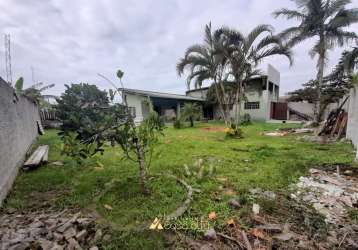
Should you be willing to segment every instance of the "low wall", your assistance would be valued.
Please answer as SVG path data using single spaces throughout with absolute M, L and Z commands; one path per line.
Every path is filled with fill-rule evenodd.
M 40 118 L 37 106 L 29 99 L 23 96 L 16 97 L 14 89 L 0 78 L 0 206 L 11 187 L 13 182 L 16 177 L 19 168 L 22 164 L 31 145 L 35 140 L 38 134 L 38 130 L 36 120 L 40 121 Z
M 357 86 L 351 90 L 350 95 L 348 107 L 348 115 L 347 134 L 347 138 L 351 140 L 353 140 L 352 141 L 356 148 L 358 148 L 358 86 Z M 357 152 L 356 158 L 358 161 L 358 149 Z

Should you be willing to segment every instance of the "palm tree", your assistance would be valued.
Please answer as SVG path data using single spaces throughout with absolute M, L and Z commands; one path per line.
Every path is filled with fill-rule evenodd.
M 343 52 L 342 57 L 342 59 L 344 67 L 345 70 L 350 73 L 355 69 L 358 67 L 358 47 L 354 47 L 351 51 L 347 51 Z
M 213 80 L 213 86 L 215 90 L 216 98 L 223 111 L 223 115 L 227 126 L 230 122 L 229 113 L 231 104 L 235 104 L 235 122 L 238 126 L 240 116 L 241 102 L 244 97 L 244 82 L 252 76 L 259 74 L 259 70 L 255 69 L 264 58 L 275 55 L 283 55 L 287 56 L 292 64 L 291 51 L 283 45 L 280 39 L 273 35 L 273 28 L 268 25 L 260 25 L 255 28 L 246 36 L 236 30 L 224 27 L 213 32 L 211 30 L 211 25 L 206 25 L 204 44 L 194 45 L 188 48 L 184 56 L 177 65 L 177 71 L 180 76 L 188 66 L 189 70 L 189 74 L 187 79 L 188 87 L 193 80 L 196 87 L 201 87 L 203 81 L 208 79 Z M 266 34 L 260 41 L 259 38 L 262 34 Z
M 222 52 L 227 59 L 230 65 L 228 74 L 235 83 L 234 102 L 235 100 L 235 121 L 236 125 L 239 125 L 240 114 L 241 108 L 241 104 L 245 97 L 245 84 L 252 76 L 260 74 L 260 70 L 256 69 L 262 60 L 268 57 L 276 55 L 281 55 L 286 56 L 292 65 L 292 58 L 290 49 L 282 44 L 281 39 L 273 34 L 273 28 L 269 25 L 258 25 L 246 36 L 237 30 L 224 27 L 215 31 L 215 36 L 222 39 L 217 38 L 217 39 L 226 41 L 226 46 L 222 46 Z
M 41 93 L 41 92 L 53 87 L 54 87 L 54 84 L 50 84 L 43 86 L 43 85 L 42 81 L 29 87 L 25 89 L 23 89 L 24 81 L 23 77 L 21 77 L 16 81 L 15 86 L 15 90 L 17 94 L 26 96 L 33 100 L 36 104 L 42 106 L 42 105 L 46 105 L 46 100 L 45 102 L 44 97 Z M 51 95 L 46 95 L 49 96 Z
M 291 27 L 285 30 L 281 33 L 281 37 L 287 40 L 289 46 L 294 46 L 301 42 L 310 38 L 318 38 L 310 53 L 312 57 L 318 55 L 317 68 L 318 70 L 316 79 L 317 84 L 316 88 L 317 94 L 317 98 L 315 110 L 315 121 L 319 122 L 318 110 L 320 109 L 321 95 L 320 86 L 322 85 L 323 81 L 325 62 L 328 56 L 328 50 L 332 49 L 338 45 L 341 47 L 348 43 L 351 39 L 357 39 L 357 35 L 344 29 L 345 28 L 358 21 L 358 8 L 346 9 L 346 6 L 351 3 L 351 0 L 293 0 L 297 6 L 297 10 L 292 10 L 284 8 L 276 11 L 273 13 L 275 17 L 284 16 L 288 19 L 295 19 L 300 22 L 298 26 Z
M 195 103 L 185 103 L 183 108 L 182 111 L 182 116 L 185 120 L 189 120 L 190 124 L 190 127 L 194 127 L 194 120 L 201 118 L 202 112 L 201 107 L 199 106 Z
M 226 124 L 230 122 L 227 96 L 225 93 L 223 86 L 223 77 L 227 66 L 225 58 L 223 55 L 217 52 L 222 45 L 222 41 L 215 37 L 211 29 L 211 24 L 209 23 L 205 28 L 205 36 L 203 44 L 196 44 L 189 47 L 186 51 L 184 57 L 180 59 L 177 65 L 177 71 L 180 77 L 186 71 L 188 71 L 187 82 L 188 90 L 193 82 L 195 88 L 201 88 L 204 81 L 208 80 L 213 82 L 218 99 L 219 107 Z

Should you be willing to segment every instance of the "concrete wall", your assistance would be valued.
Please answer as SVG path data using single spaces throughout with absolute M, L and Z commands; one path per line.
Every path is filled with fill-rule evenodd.
M 16 97 L 12 88 L 0 78 L 0 204 L 6 196 L 11 187 L 19 168 L 22 164 L 25 158 L 27 152 L 31 145 L 35 140 L 38 134 L 38 130 L 36 120 L 40 121 L 40 118 L 37 106 L 29 99 L 23 96 Z
M 350 95 L 348 107 L 348 115 L 347 134 L 347 138 L 352 140 L 352 141 L 356 148 L 358 148 L 358 86 L 357 86 L 351 90 Z M 358 152 L 357 150 L 356 160 L 358 160 Z
M 301 113 L 308 115 L 313 118 L 314 116 L 314 104 L 306 102 L 288 102 L 288 107 Z M 328 116 L 331 111 L 338 108 L 341 105 L 338 103 L 333 103 L 329 105 L 328 105 L 323 115 L 322 120 L 327 119 Z M 346 107 L 344 107 L 342 108 L 346 109 Z

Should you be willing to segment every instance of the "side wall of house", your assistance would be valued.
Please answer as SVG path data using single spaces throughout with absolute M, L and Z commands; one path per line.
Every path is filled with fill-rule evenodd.
M 143 101 L 147 100 L 147 98 L 143 96 L 131 94 L 125 94 L 128 106 L 129 107 L 134 107 L 135 109 L 135 122 L 142 122 L 144 118 L 143 115 L 142 105 Z
M 348 115 L 347 134 L 347 138 L 352 140 L 352 141 L 355 146 L 357 150 L 358 146 L 358 88 L 357 86 L 351 90 L 349 102 Z M 356 160 L 358 160 L 358 149 L 357 151 Z
M 31 145 L 35 140 L 38 134 L 38 130 L 36 121 L 40 121 L 40 118 L 37 106 L 27 98 L 23 96 L 16 97 L 14 93 L 14 89 L 10 87 L 7 83 L 0 79 L 0 204 L 6 196 L 9 191 L 16 176 L 19 168 L 22 164 Z

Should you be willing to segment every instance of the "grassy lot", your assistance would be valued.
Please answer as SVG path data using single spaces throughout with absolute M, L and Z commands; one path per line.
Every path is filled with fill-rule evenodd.
M 338 163 L 351 163 L 354 157 L 352 146 L 347 143 L 326 144 L 322 145 L 298 140 L 298 136 L 273 137 L 263 136 L 261 132 L 291 125 L 263 124 L 254 124 L 244 128 L 245 139 L 226 139 L 224 132 L 204 129 L 208 127 L 222 127 L 222 124 L 198 124 L 196 128 L 188 128 L 177 130 L 170 127 L 165 130 L 165 135 L 156 149 L 150 168 L 150 174 L 172 173 L 183 178 L 194 187 L 201 189 L 201 193 L 195 195 L 190 211 L 186 216 L 191 218 L 205 216 L 211 211 L 215 211 L 218 217 L 217 226 L 229 218 L 236 217 L 245 227 L 245 208 L 231 211 L 226 202 L 233 197 L 246 197 L 249 189 L 258 187 L 277 192 L 287 189 L 288 185 L 307 173 L 308 168 L 319 165 Z M 173 180 L 163 177 L 151 177 L 151 196 L 140 195 L 137 178 L 138 168 L 135 163 L 122 159 L 121 151 L 117 148 L 106 147 L 104 155 L 79 165 L 71 159 L 61 155 L 61 142 L 55 130 L 48 130 L 45 135 L 39 138 L 38 144 L 50 144 L 49 164 L 33 171 L 21 172 L 7 201 L 5 209 L 27 210 L 52 209 L 60 209 L 71 207 L 96 211 L 102 216 L 105 222 L 111 224 L 115 232 L 111 243 L 104 243 L 104 247 L 113 248 L 117 245 L 130 249 L 159 249 L 164 247 L 163 234 L 147 230 L 137 230 L 144 225 L 148 225 L 157 216 L 171 212 L 185 199 L 186 190 Z M 184 177 L 183 164 L 191 166 L 199 159 L 203 159 L 206 166 L 210 161 L 216 168 L 215 174 L 198 182 L 195 177 Z M 64 165 L 60 166 L 50 163 L 56 161 L 61 161 Z M 110 205 L 114 210 L 104 208 L 105 204 Z

